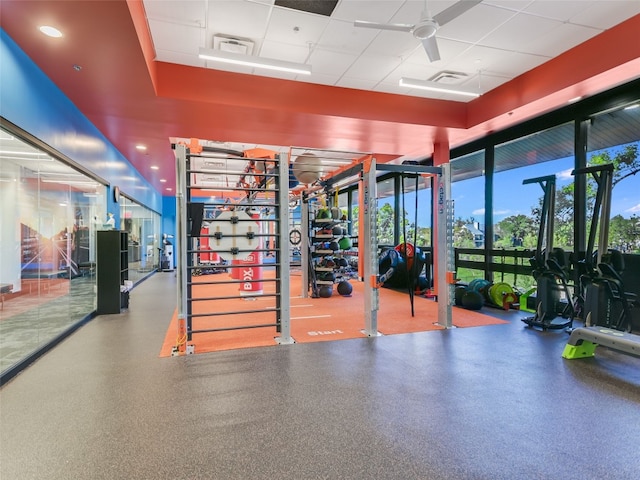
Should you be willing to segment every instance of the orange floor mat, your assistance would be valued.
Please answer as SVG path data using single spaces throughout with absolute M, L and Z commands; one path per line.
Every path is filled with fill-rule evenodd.
M 353 291 L 350 297 L 340 296 L 335 289 L 332 298 L 301 298 L 301 275 L 292 275 L 290 279 L 291 297 L 290 315 L 291 337 L 298 343 L 329 341 L 364 337 L 364 284 L 352 280 Z M 265 281 L 263 288 L 264 297 L 249 300 L 237 298 L 213 300 L 212 297 L 237 296 L 238 284 L 194 285 L 192 295 L 200 300 L 193 302 L 193 314 L 216 312 L 249 312 L 192 318 L 193 330 L 201 330 L 239 326 L 275 324 L 275 311 L 255 312 L 251 310 L 275 309 L 275 297 L 270 296 L 275 290 L 275 282 Z M 382 288 L 379 293 L 378 332 L 384 335 L 399 334 L 441 329 L 437 323 L 437 302 L 418 296 L 414 297 L 414 316 L 412 317 L 409 297 L 406 293 Z M 195 345 L 195 353 L 201 353 L 234 349 L 276 345 L 275 337 L 279 335 L 273 327 L 267 327 L 196 333 L 190 343 Z M 453 307 L 452 322 L 457 327 L 467 327 L 509 323 L 503 320 L 477 312 Z M 169 356 L 177 341 L 178 321 L 175 311 L 160 352 L 161 357 Z M 219 281 L 206 276 L 194 277 L 194 282 Z

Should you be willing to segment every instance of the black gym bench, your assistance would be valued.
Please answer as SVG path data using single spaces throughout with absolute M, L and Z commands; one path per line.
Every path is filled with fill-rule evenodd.
M 601 326 L 596 326 L 592 327 L 581 327 L 573 330 L 563 352 L 562 357 L 568 359 L 591 357 L 595 356 L 595 349 L 599 345 L 628 354 L 633 356 L 640 357 L 640 335 L 633 334 Z

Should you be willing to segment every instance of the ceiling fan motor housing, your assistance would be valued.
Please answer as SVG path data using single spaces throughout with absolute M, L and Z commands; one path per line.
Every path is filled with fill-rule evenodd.
M 416 25 L 412 32 L 415 37 L 421 40 L 429 38 L 434 36 L 438 29 L 439 25 L 435 20 L 431 19 L 426 19 L 417 24 Z

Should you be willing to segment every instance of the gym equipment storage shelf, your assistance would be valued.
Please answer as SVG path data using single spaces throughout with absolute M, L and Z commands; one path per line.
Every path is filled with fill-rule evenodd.
M 311 249 L 313 259 L 311 276 L 313 280 L 314 295 L 325 296 L 329 292 L 321 292 L 322 286 L 329 286 L 333 289 L 333 285 L 351 277 L 350 267 L 345 256 L 346 251 L 351 249 L 351 240 L 344 225 L 349 222 L 342 218 L 327 218 L 326 211 L 319 210 L 311 221 L 310 227 Z
M 126 231 L 112 230 L 97 231 L 97 314 L 116 314 L 127 308 L 129 303 L 129 292 L 124 287 L 128 277 L 128 235 Z

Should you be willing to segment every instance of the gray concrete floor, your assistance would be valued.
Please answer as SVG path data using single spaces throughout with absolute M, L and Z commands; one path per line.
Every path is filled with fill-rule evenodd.
M 96 317 L 0 390 L 0 479 L 414 479 L 640 479 L 640 360 L 600 348 L 596 359 L 565 361 L 560 356 L 568 336 L 565 332 L 541 332 L 528 329 L 515 317 L 511 324 L 361 339 L 281 346 L 167 358 L 157 356 L 176 302 L 175 273 L 159 273 L 133 289 L 129 313 Z

